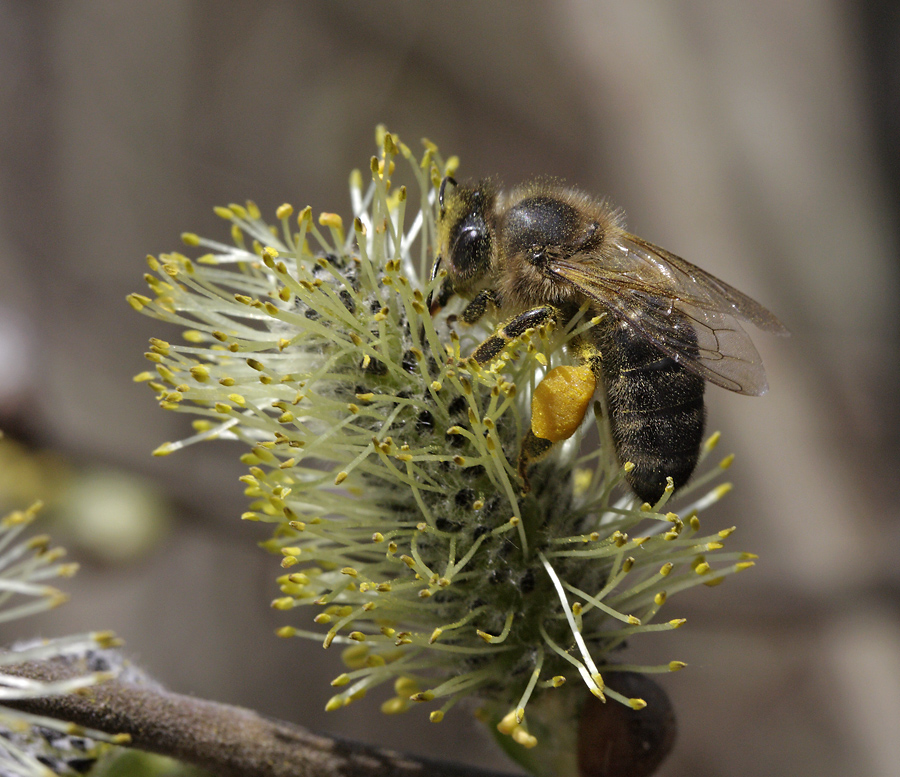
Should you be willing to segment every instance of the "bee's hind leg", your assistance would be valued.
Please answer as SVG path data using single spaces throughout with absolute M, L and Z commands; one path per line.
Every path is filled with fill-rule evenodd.
M 594 368 L 590 358 L 584 358 L 585 354 L 580 354 L 583 362 L 577 366 L 559 366 L 550 371 L 535 389 L 532 404 L 531 427 L 522 441 L 518 459 L 518 473 L 523 482 L 523 490 L 526 494 L 529 489 L 528 468 L 546 455 L 555 443 L 568 439 L 575 433 L 583 421 L 595 392 L 597 384 Z
M 530 490 L 530 482 L 528 471 L 532 465 L 537 463 L 549 453 L 555 442 L 535 436 L 533 429 L 529 429 L 520 445 L 518 460 L 518 474 L 522 482 L 522 493 L 527 494 Z

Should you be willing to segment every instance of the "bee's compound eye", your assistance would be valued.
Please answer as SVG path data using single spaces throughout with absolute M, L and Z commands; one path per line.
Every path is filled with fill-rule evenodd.
M 490 266 L 491 240 L 488 227 L 483 218 L 477 214 L 470 214 L 459 223 L 449 253 L 449 259 L 453 275 L 459 279 L 469 279 L 486 272 Z

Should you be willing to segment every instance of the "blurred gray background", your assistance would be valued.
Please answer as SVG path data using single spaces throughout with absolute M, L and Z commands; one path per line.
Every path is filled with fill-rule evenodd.
M 562 177 L 625 207 L 631 230 L 699 264 L 772 308 L 794 333 L 788 341 L 754 334 L 769 375 L 770 394 L 756 400 L 709 388 L 710 427 L 724 432 L 723 452 L 736 451 L 735 492 L 706 519 L 708 529 L 740 525 L 730 547 L 760 553 L 758 567 L 718 588 L 695 590 L 671 601 L 667 617 L 688 617 L 686 629 L 633 643 L 635 661 L 687 660 L 687 671 L 661 678 L 680 715 L 681 738 L 660 775 L 802 775 L 875 777 L 900 773 L 900 525 L 898 521 L 898 238 L 900 231 L 900 7 L 895 3 L 816 0 L 733 2 L 403 2 L 148 2 L 0 2 L 0 427 L 23 446 L 5 454 L 3 500 L 19 506 L 30 488 L 48 500 L 55 534 L 83 564 L 69 605 L 22 627 L 49 636 L 91 628 L 114 628 L 144 667 L 175 690 L 244 705 L 315 728 L 417 752 L 497 766 L 504 764 L 464 711 L 435 726 L 417 709 L 400 719 L 381 716 L 375 698 L 327 716 L 322 712 L 339 659 L 316 644 L 274 638 L 275 627 L 300 618 L 268 612 L 278 563 L 254 546 L 266 529 L 241 522 L 240 448 L 226 442 L 159 459 L 148 455 L 157 444 L 184 436 L 187 418 L 159 410 L 146 387 L 133 385 L 149 336 L 175 338 L 178 332 L 131 312 L 125 294 L 143 290 L 144 255 L 179 249 L 182 230 L 228 238 L 211 206 L 253 198 L 268 215 L 282 202 L 347 214 L 346 176 L 374 153 L 374 124 L 383 122 L 413 148 L 424 135 L 462 159 L 462 177 L 499 175 L 509 184 L 539 173 Z M 133 509 L 155 527 L 129 553 L 104 550 L 104 533 L 126 524 Z M 77 531 L 76 506 L 87 514 L 113 511 L 112 527 Z M 125 482 L 122 501 L 96 483 Z

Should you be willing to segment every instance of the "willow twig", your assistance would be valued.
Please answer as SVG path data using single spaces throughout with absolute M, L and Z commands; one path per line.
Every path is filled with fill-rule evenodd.
M 220 777 L 429 777 L 505 777 L 501 773 L 471 766 L 440 762 L 313 733 L 295 724 L 269 719 L 247 709 L 170 692 L 155 683 L 134 682 L 122 676 L 73 694 L 9 702 L 8 707 L 71 722 L 110 734 L 129 734 L 132 747 L 175 758 L 205 769 Z M 56 659 L 44 662 L 26 663 L 4 668 L 4 672 L 47 682 L 85 674 L 86 668 L 81 660 Z

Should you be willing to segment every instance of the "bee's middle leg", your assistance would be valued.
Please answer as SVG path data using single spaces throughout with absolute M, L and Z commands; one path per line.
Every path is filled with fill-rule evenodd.
M 534 308 L 516 316 L 508 321 L 478 346 L 469 358 L 481 365 L 487 364 L 499 355 L 507 343 L 519 337 L 529 330 L 556 319 L 558 315 L 557 309 L 549 305 Z
M 500 354 L 508 343 L 529 331 L 551 321 L 556 321 L 560 314 L 557 308 L 551 305 L 543 305 L 524 312 L 507 321 L 477 347 L 469 358 L 481 365 L 488 364 Z M 552 448 L 554 441 L 538 437 L 530 426 L 528 432 L 521 442 L 518 460 L 518 471 L 523 484 L 523 492 L 527 493 L 530 489 L 528 474 L 529 467 L 544 457 Z M 476 296 L 463 311 L 461 318 L 466 323 L 476 323 L 485 313 L 489 304 L 499 307 L 499 301 L 494 291 L 486 290 Z

